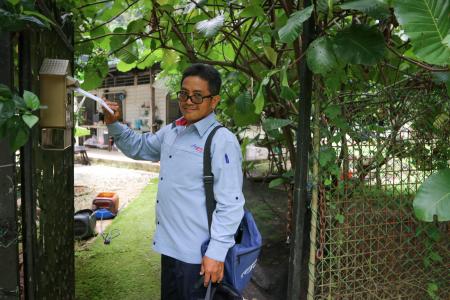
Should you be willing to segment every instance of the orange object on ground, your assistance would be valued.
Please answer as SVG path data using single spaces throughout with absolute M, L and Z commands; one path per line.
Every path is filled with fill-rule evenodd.
M 96 210 L 101 208 L 105 208 L 109 210 L 114 214 L 117 214 L 119 209 L 119 197 L 117 193 L 111 192 L 103 192 L 98 194 L 92 203 L 92 210 Z

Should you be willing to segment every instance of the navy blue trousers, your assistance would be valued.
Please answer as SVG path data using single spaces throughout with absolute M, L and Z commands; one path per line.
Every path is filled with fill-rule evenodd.
M 205 299 L 206 289 L 203 285 L 203 278 L 200 276 L 201 264 L 191 264 L 183 262 L 168 256 L 162 255 L 161 258 L 161 300 L 196 300 Z

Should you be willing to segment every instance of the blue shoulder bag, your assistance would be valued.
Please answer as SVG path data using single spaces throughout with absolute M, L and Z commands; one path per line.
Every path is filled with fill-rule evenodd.
M 243 217 L 235 235 L 235 245 L 229 249 L 224 264 L 224 282 L 230 285 L 241 293 L 251 279 L 253 269 L 255 268 L 262 244 L 262 238 L 251 213 L 246 209 Z M 210 133 L 205 144 L 203 160 L 204 185 L 206 197 L 206 204 L 209 229 L 211 228 L 212 219 L 212 215 L 215 209 L 216 205 L 213 188 L 214 178 L 211 167 L 211 147 L 212 139 L 217 130 L 224 126 L 217 126 Z M 206 240 L 201 247 L 202 255 L 206 252 L 210 240 Z

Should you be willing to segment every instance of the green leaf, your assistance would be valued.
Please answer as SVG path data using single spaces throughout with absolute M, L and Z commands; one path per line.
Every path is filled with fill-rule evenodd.
M 115 56 L 128 64 L 130 64 L 135 63 L 138 59 L 138 49 L 136 43 L 137 42 L 131 42 L 133 43 L 129 44 L 115 53 Z
M 310 45 L 307 51 L 306 55 L 308 65 L 311 70 L 312 71 L 317 74 L 325 74 L 336 68 L 338 64 L 336 57 L 334 53 L 333 46 L 331 42 L 328 37 L 324 36 L 313 41 Z
M 274 49 L 268 46 L 266 47 L 264 47 L 264 52 L 266 56 L 272 64 L 274 66 L 276 66 L 278 54 L 277 53 Z
M 375 18 L 385 18 L 390 15 L 389 6 L 387 2 L 383 0 L 357 0 L 355 1 L 347 2 L 341 5 L 340 4 L 341 9 L 350 10 L 355 10 L 360 11 L 366 14 Z
M 27 107 L 32 111 L 34 111 L 38 109 L 40 105 L 40 102 L 38 96 L 33 93 L 29 91 L 25 90 L 23 96 L 23 98 Z
M 116 65 L 117 69 L 121 72 L 127 72 L 131 70 L 137 66 L 136 62 L 129 64 L 125 63 L 127 62 L 121 61 Z
M 235 99 L 235 107 L 234 111 L 233 118 L 237 126 L 245 126 L 256 123 L 259 119 L 259 115 L 254 113 L 255 107 L 248 92 L 244 92 Z
M 434 299 L 438 299 L 437 294 L 438 289 L 438 285 L 436 283 L 432 282 L 433 283 L 428 283 L 427 290 L 428 295 L 434 300 Z
M 380 61 L 384 56 L 386 52 L 386 47 L 382 33 L 375 28 L 364 25 L 353 25 L 339 32 L 334 39 L 333 42 L 335 46 L 335 55 L 347 63 L 354 64 L 373 65 Z
M 39 120 L 40 119 L 36 116 L 31 114 L 24 114 L 26 115 L 22 115 L 22 120 L 26 123 L 29 128 L 32 128 Z
M 340 224 L 343 224 L 345 220 L 345 216 L 341 214 L 337 214 L 336 213 L 335 218 Z
M 335 120 L 340 116 L 341 116 L 341 109 L 339 105 L 330 105 L 324 111 L 327 116 L 328 117 L 332 120 L 334 121 Z
M 0 101 L 1 99 L 1 98 L 8 99 L 10 99 L 12 97 L 12 93 L 9 87 L 3 84 L 0 84 Z
M 303 22 L 309 19 L 312 13 L 313 9 L 313 4 L 300 11 L 293 13 L 289 18 L 286 25 L 281 28 L 278 32 L 281 42 L 286 43 L 292 43 L 299 36 L 302 29 Z
M 280 93 L 281 98 L 292 101 L 298 98 L 297 93 L 289 87 L 283 86 L 281 88 L 281 95 Z
M 449 0 L 417 0 L 413 1 L 407 0 L 396 0 L 394 6 L 394 11 L 398 21 L 410 39 L 414 49 L 415 54 L 426 62 L 431 64 L 442 65 L 450 64 L 450 48 L 446 43 L 446 39 L 450 29 L 450 20 L 449 16 L 450 4 Z
M 278 186 L 284 183 L 285 181 L 285 179 L 283 178 L 278 178 L 271 180 L 271 182 L 269 184 L 269 188 L 273 188 Z
M 130 22 L 127 27 L 127 33 L 141 33 L 145 31 L 145 27 L 147 26 L 148 22 L 142 19 L 138 19 Z
M 54 22 L 45 16 L 36 11 L 26 11 L 28 10 L 21 12 L 25 15 L 32 16 L 34 16 L 50 24 L 55 25 L 57 25 Z
M 82 84 L 81 83 L 81 88 L 82 88 L 88 91 L 91 90 L 95 89 L 101 85 L 103 81 L 103 78 L 94 70 L 89 70 L 85 72 L 84 76 L 84 80 Z
M 111 40 L 112 36 L 107 35 L 111 33 L 107 26 L 100 26 L 90 32 L 90 37 L 93 38 L 99 38 L 94 41 L 102 50 L 110 52 L 111 48 Z M 85 43 L 83 43 L 83 46 L 85 46 Z
M 429 253 L 429 257 L 432 261 L 437 262 L 443 263 L 443 259 L 442 256 L 439 255 L 439 253 L 433 251 Z
M 265 101 L 263 90 L 263 87 L 267 85 L 270 80 L 270 74 L 268 74 L 262 81 L 260 85 L 257 93 L 255 97 L 254 104 L 255 110 L 255 114 L 260 114 L 262 111 L 264 107 Z
M 24 21 L 32 24 L 33 25 L 40 27 L 49 28 L 48 24 L 43 23 L 42 21 L 37 18 L 33 16 L 21 15 L 19 15 L 18 18 L 18 20 Z
M 211 37 L 215 35 L 220 29 L 223 26 L 225 18 L 224 15 L 219 15 L 214 18 L 209 20 L 205 20 L 201 21 L 196 24 L 196 29 L 207 37 Z
M 328 148 L 326 149 L 321 151 L 319 157 L 319 162 L 320 166 L 324 167 L 325 166 L 329 163 L 334 162 L 336 159 L 336 153 L 334 149 L 332 148 Z
M 287 126 L 293 123 L 293 121 L 288 119 L 280 119 L 272 118 L 268 118 L 264 120 L 262 124 L 265 131 L 270 131 L 275 129 L 279 129 L 283 127 Z
M 161 65 L 164 70 L 172 70 L 176 69 L 180 58 L 177 52 L 173 50 L 169 50 L 165 49 L 164 48 L 163 53 L 162 61 Z
M 147 50 L 142 54 L 142 58 L 140 58 L 140 62 L 137 64 L 137 68 L 142 69 L 144 69 L 153 66 L 153 64 L 162 60 L 164 53 L 162 49 L 158 49 L 153 51 L 151 50 Z
M 437 216 L 438 221 L 450 221 L 450 169 L 444 169 L 435 173 L 426 179 L 424 183 L 420 187 L 413 202 L 414 211 L 417 218 L 422 221 L 428 222 L 432 222 L 434 216 Z
M 14 102 L 10 99 L 6 101 L 0 101 L 0 126 L 3 124 L 10 118 L 15 114 L 15 106 Z
M 245 8 L 244 9 L 240 14 L 239 16 L 243 18 L 252 17 L 264 17 L 265 15 L 264 9 L 261 6 L 257 5 L 252 5 Z
M 113 35 L 111 38 L 110 42 L 110 46 L 113 51 L 119 49 L 124 43 L 128 39 L 127 35 Z M 126 31 L 125 29 L 121 27 L 118 27 L 114 29 L 113 33 L 123 34 L 127 32 Z
M 74 132 L 75 137 L 79 137 L 86 136 L 91 134 L 89 129 L 82 127 L 78 127 L 78 125 L 75 129 L 75 134 Z
M 8 120 L 7 124 L 7 133 L 8 135 L 10 148 L 12 152 L 16 151 L 25 144 L 28 140 L 29 134 L 29 130 L 28 128 L 23 121 L 19 116 L 15 116 Z
M 449 33 L 443 41 L 442 41 L 444 45 L 448 47 L 449 49 L 450 47 L 450 35 Z

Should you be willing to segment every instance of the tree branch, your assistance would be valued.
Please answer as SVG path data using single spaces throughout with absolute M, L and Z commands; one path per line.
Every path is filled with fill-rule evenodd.
M 97 29 L 107 24 L 108 24 L 117 18 L 125 12 L 135 4 L 139 2 L 139 0 L 136 0 L 130 4 L 118 14 L 109 20 L 104 22 L 104 23 L 98 25 L 93 28 L 89 29 L 89 31 L 92 31 Z M 86 32 L 85 30 L 84 32 Z
M 89 3 L 81 6 L 77 8 L 76 9 L 80 10 L 87 7 L 99 4 L 110 2 L 115 1 L 113 0 L 104 0 L 102 1 L 101 1 L 93 3 Z
M 446 72 L 450 71 L 450 68 L 436 68 L 432 66 L 418 61 L 404 56 L 396 51 L 392 46 L 388 45 L 387 44 L 387 48 L 397 56 L 402 59 L 407 61 L 422 68 L 431 72 Z

